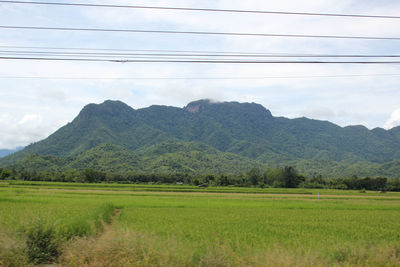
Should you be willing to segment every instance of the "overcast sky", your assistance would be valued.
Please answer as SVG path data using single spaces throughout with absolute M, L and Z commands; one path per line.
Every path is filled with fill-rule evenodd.
M 341 126 L 362 124 L 369 128 L 382 127 L 388 129 L 400 124 L 400 65 L 331 65 L 299 64 L 213 64 L 161 63 L 60 62 L 13 60 L 0 60 L 0 149 L 10 149 L 41 140 L 74 118 L 87 103 L 100 103 L 108 99 L 121 100 L 136 109 L 156 104 L 184 107 L 190 101 L 206 98 L 221 101 L 255 102 L 261 104 L 271 111 L 273 115 L 293 118 L 305 116 L 310 118 L 331 121 Z M 0 4 L 0 25 L 30 26 L 112 28 L 162 30 L 232 32 L 329 35 L 383 36 L 399 37 L 400 19 L 386 19 L 275 15 L 259 14 L 175 11 L 136 9 L 120 9 L 4 4 Z M 124 49 L 149 49 L 256 52 L 273 53 L 330 54 L 400 54 L 400 41 L 261 37 L 156 34 L 140 33 L 68 32 L 0 29 L 0 46 L 31 46 Z M 400 2 L 395 0 L 370 1 L 366 0 L 291 0 L 269 1 L 238 0 L 182 1 L 171 0 L 167 1 L 81 1 L 89 3 L 125 4 L 186 7 L 306 12 L 388 15 L 400 15 Z M 75 79 L 71 80 L 8 78 L 12 76 L 73 77 L 166 77 L 174 78 L 229 77 L 292 77 L 288 78 L 253 79 L 222 79 L 106 80 Z M 350 77 L 296 78 L 292 76 L 334 76 L 338 75 L 367 75 Z

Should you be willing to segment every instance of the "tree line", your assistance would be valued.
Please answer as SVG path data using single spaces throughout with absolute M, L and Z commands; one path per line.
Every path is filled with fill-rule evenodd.
M 315 188 L 359 190 L 394 191 L 400 191 L 400 178 L 372 177 L 360 177 L 354 176 L 346 178 L 327 178 L 320 175 L 316 175 L 309 177 L 299 174 L 295 168 L 291 166 L 286 166 L 281 168 L 269 168 L 264 171 L 256 168 L 244 173 L 234 175 L 230 174 L 217 174 L 195 175 L 184 173 L 170 172 L 172 173 L 148 173 L 136 172 L 114 173 L 103 172 L 92 169 L 61 171 L 63 172 L 39 172 L 28 170 L 20 170 L 0 168 L 0 180 L 50 181 L 67 182 L 97 183 L 101 182 L 116 183 L 148 183 L 171 184 L 183 184 L 199 186 L 226 186 L 251 187 L 300 188 Z

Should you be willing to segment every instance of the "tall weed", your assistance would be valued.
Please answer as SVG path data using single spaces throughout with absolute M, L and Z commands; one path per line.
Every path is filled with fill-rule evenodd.
M 29 261 L 36 264 L 47 263 L 51 263 L 58 257 L 60 253 L 59 248 L 60 242 L 56 235 L 56 231 L 54 225 L 48 224 L 42 220 L 36 220 L 31 226 L 26 229 L 26 246 L 27 254 Z

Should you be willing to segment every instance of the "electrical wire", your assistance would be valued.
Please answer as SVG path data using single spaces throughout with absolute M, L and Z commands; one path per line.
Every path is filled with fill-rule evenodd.
M 33 49 L 38 49 L 61 50 L 74 50 L 97 51 L 108 51 L 143 52 L 165 52 L 188 53 L 217 53 L 222 54 L 226 53 L 245 54 L 285 54 L 283 53 L 276 53 L 254 52 L 232 51 L 207 51 L 201 50 L 203 51 L 197 50 L 176 50 L 154 49 L 132 49 L 110 48 L 93 48 L 71 47 L 60 47 L 38 46 L 7 46 L 3 45 L 2 47 L 0 44 L 0 48 L 5 48 L 20 49 L 24 48 Z
M 121 5 L 99 4 L 75 3 L 68 3 L 33 1 L 0 1 L 0 3 L 17 4 L 45 5 L 64 6 L 89 7 L 114 8 L 146 9 L 166 10 L 185 11 L 219 12 L 238 13 L 268 14 L 283 15 L 317 16 L 342 17 L 364 18 L 385 19 L 400 19 L 400 16 L 382 15 L 351 14 L 329 13 L 298 12 L 275 11 L 259 10 L 252 10 L 230 9 L 203 8 L 178 7 L 156 6 L 129 5 Z
M 259 54 L 255 53 L 237 54 L 216 54 L 218 53 L 213 54 L 193 53 L 190 54 L 184 53 L 120 53 L 80 52 L 65 52 L 43 51 L 31 51 L 23 50 L 25 51 L 15 50 L 0 50 L 0 54 L 25 55 L 33 55 L 62 56 L 94 56 L 117 57 L 122 57 L 120 56 L 129 57 L 135 56 L 168 57 L 235 57 L 249 57 L 256 58 L 260 57 L 263 58 L 267 57 L 282 58 L 288 57 L 303 58 L 396 58 L 400 57 L 400 55 L 391 54 L 383 55 L 373 55 L 351 54 L 283 54 Z
M 364 77 L 375 77 L 384 76 L 382 77 L 391 76 L 400 76 L 400 74 L 346 74 L 342 75 L 310 75 L 288 76 L 268 76 L 242 77 L 238 76 L 234 77 L 103 77 L 73 77 L 51 76 L 0 76 L 0 79 L 36 79 L 59 80 L 245 80 L 280 79 L 292 79 L 315 78 L 341 78 Z
M 124 55 L 132 55 L 130 53 L 120 53 L 123 52 L 136 52 L 132 54 L 133 55 L 146 55 L 151 52 L 155 52 L 153 55 L 160 52 L 160 55 L 170 55 L 170 53 L 180 53 L 184 56 L 188 55 L 188 53 L 194 54 L 194 53 L 198 56 L 202 56 L 206 54 L 214 56 L 222 56 L 226 55 L 245 56 L 276 57 L 363 57 L 367 58 L 372 57 L 399 57 L 400 55 L 392 54 L 380 54 L 382 55 L 375 54 L 371 55 L 365 54 L 321 54 L 299 53 L 276 53 L 271 52 L 229 51 L 215 51 L 193 50 L 178 50 L 156 49 L 133 49 L 111 48 L 98 48 L 76 47 L 63 47 L 41 46 L 20 46 L 0 45 L 0 49 L 20 49 L 18 50 L 3 50 L 4 53 L 8 51 L 23 52 L 27 52 L 27 50 L 20 50 L 23 49 L 46 50 L 54 50 L 58 51 L 63 50 L 69 51 L 67 53 L 75 53 L 70 51 L 80 51 L 78 53 L 83 53 L 81 51 L 107 51 L 106 55 L 107 54 L 115 50 L 117 53 L 113 52 L 112 54 Z M 46 51 L 46 53 L 51 53 L 51 51 Z M 61 52 L 53 52 L 56 53 L 63 53 Z M 92 52 L 87 53 L 91 54 Z
M 349 39 L 372 40 L 400 40 L 400 37 L 388 37 L 366 36 L 354 36 L 332 35 L 318 35 L 296 34 L 286 34 L 264 33 L 255 33 L 233 32 L 221 32 L 199 31 L 185 31 L 163 30 L 152 30 L 130 29 L 117 29 L 95 28 L 85 28 L 63 27 L 53 27 L 31 26 L 22 26 L 0 25 L 0 29 L 28 30 L 46 30 L 69 31 L 79 31 L 102 32 L 113 32 L 136 33 L 141 33 L 164 34 L 179 34 L 202 35 L 215 35 L 236 36 L 259 37 L 277 37 L 300 38 L 317 38 L 340 39 Z
M 76 61 L 99 62 L 128 63 L 208 63 L 239 64 L 400 64 L 400 61 L 336 61 L 314 60 L 307 61 L 303 60 L 206 60 L 166 59 L 117 59 L 95 58 L 66 58 L 44 57 L 26 57 L 4 56 L 0 56 L 0 60 L 28 60 L 51 61 Z

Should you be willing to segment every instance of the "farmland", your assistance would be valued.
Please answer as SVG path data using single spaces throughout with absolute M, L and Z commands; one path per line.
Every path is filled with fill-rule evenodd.
M 60 266 L 245 266 L 336 266 L 398 266 L 400 262 L 400 193 L 386 193 L 331 190 L 300 189 L 212 187 L 202 188 L 187 186 L 96 184 L 74 184 L 31 182 L 6 182 L 0 183 L 0 259 L 0 266 L 18 266 L 42 263 L 54 263 Z M 32 233 L 41 233 L 50 231 L 57 251 L 47 259 L 32 257 Z

